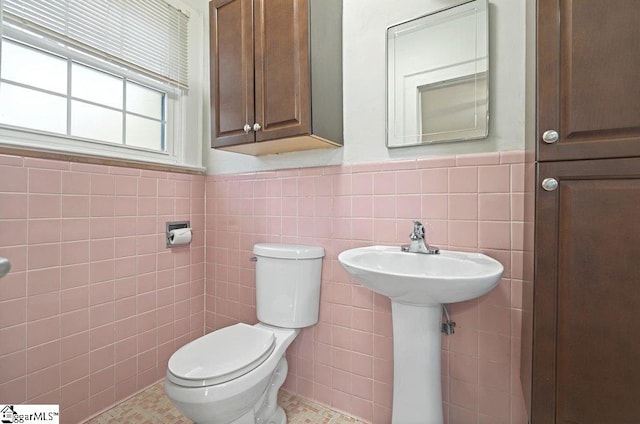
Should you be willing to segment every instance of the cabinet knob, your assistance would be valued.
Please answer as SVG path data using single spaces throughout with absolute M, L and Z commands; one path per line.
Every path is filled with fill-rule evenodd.
M 542 138 L 544 142 L 548 144 L 552 144 L 558 141 L 559 139 L 559 134 L 557 131 L 553 130 L 548 130 L 543 133 Z
M 244 132 L 248 134 L 251 129 L 252 129 L 250 125 L 249 124 L 245 124 L 243 128 Z
M 256 131 L 254 132 L 260 131 L 262 127 L 261 126 L 259 123 L 254 123 L 253 127 L 253 131 Z
M 542 182 L 541 187 L 545 190 L 550 192 L 551 191 L 555 191 L 558 187 L 559 183 L 558 182 L 555 178 L 545 178 Z

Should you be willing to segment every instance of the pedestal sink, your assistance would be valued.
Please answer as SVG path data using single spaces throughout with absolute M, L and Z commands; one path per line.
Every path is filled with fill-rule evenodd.
M 346 250 L 337 257 L 342 266 L 366 287 L 391 299 L 394 341 L 394 374 L 392 424 L 443 424 L 440 359 L 441 304 L 460 302 L 478 297 L 488 292 L 499 283 L 504 267 L 497 261 L 483 254 L 441 250 L 439 254 L 427 254 L 404 252 L 399 247 L 385 246 L 372 246 Z

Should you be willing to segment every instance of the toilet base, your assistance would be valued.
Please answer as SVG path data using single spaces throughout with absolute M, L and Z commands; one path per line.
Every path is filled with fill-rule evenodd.
M 273 424 L 287 424 L 286 416 L 283 409 L 277 404 L 277 400 L 278 392 L 285 380 L 288 372 L 288 364 L 286 359 L 283 355 L 272 375 L 269 385 L 263 396 L 260 403 L 261 405 L 256 412 L 256 418 L 254 422 L 258 423 Z
M 275 411 L 271 417 L 266 421 L 258 421 L 253 411 L 250 411 L 246 414 L 229 424 L 254 424 L 258 423 L 263 424 L 287 424 L 287 420 L 286 415 L 283 409 L 279 406 L 277 406 Z M 210 424 L 208 423 L 200 423 L 193 423 L 196 424 Z M 216 421 L 214 424 L 218 424 Z
M 279 406 L 278 406 L 275 413 L 267 423 L 268 424 L 287 424 L 287 420 L 286 415 L 283 409 Z

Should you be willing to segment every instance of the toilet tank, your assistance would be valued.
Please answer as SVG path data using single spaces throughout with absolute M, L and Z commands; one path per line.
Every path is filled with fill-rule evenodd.
M 299 328 L 311 326 L 317 323 L 319 310 L 322 261 L 324 254 L 324 248 L 315 246 L 262 243 L 254 245 L 253 253 L 257 259 L 256 264 L 256 297 L 257 317 L 263 323 L 286 328 Z

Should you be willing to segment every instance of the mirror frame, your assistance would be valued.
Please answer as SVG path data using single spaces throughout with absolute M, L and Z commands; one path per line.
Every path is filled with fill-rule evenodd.
M 425 145 L 440 144 L 459 141 L 479 140 L 487 138 L 489 134 L 490 100 L 490 57 L 489 34 L 490 30 L 489 23 L 489 9 L 488 0 L 471 0 L 435 11 L 387 27 L 385 34 L 385 66 L 385 100 L 386 120 L 385 125 L 386 147 L 390 149 Z M 486 72 L 484 72 L 485 86 L 483 90 L 486 94 L 486 100 L 485 117 L 480 119 L 486 119 L 486 125 L 482 133 L 471 135 L 460 134 L 470 131 L 468 128 L 464 129 L 448 131 L 452 136 L 445 139 L 422 141 L 429 133 L 407 135 L 402 137 L 414 137 L 418 140 L 414 143 L 396 144 L 390 142 L 398 137 L 391 137 L 391 131 L 396 125 L 390 121 L 397 118 L 390 109 L 391 101 L 395 101 L 390 94 L 390 51 L 389 47 L 390 31 L 397 27 L 461 7 L 471 7 L 472 4 L 480 5 L 485 12 L 485 25 L 486 31 L 483 36 L 486 47 Z M 456 82 L 466 77 L 461 77 L 453 80 L 445 80 L 425 85 L 417 86 L 418 92 L 417 97 L 420 97 L 419 87 L 444 85 Z M 482 60 L 483 56 L 476 56 L 475 61 Z M 476 31 L 476 44 L 478 41 L 478 31 Z M 418 104 L 417 111 L 422 110 Z M 474 101 L 478 104 L 478 96 Z M 477 73 L 468 75 L 479 75 Z M 419 123 L 420 128 L 423 123 Z

